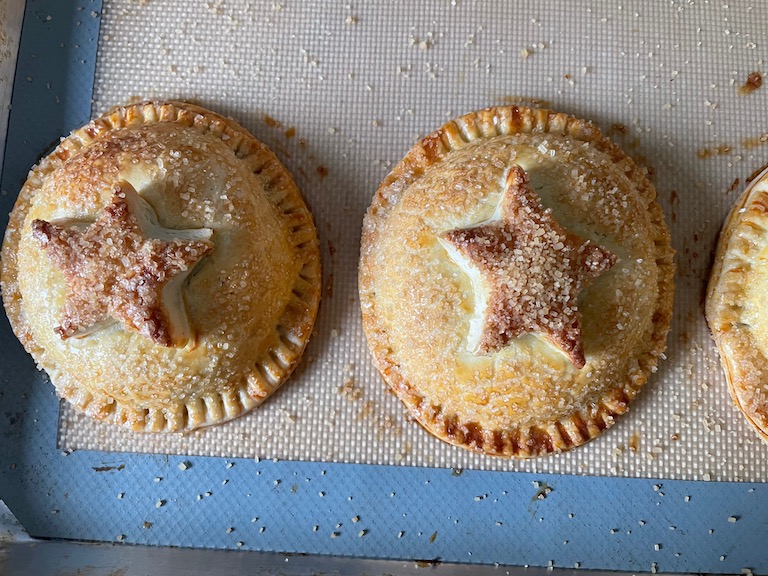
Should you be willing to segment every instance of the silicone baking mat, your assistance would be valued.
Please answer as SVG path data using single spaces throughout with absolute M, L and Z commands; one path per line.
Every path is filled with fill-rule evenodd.
M 115 451 L 57 448 L 60 405 L 49 385 L 13 335 L 4 316 L 0 319 L 0 496 L 33 537 L 181 547 L 225 548 L 242 565 L 259 566 L 261 557 L 253 550 L 283 552 L 288 574 L 298 554 L 308 554 L 316 571 L 334 572 L 335 564 L 318 555 L 397 559 L 387 573 L 415 570 L 450 562 L 495 564 L 505 574 L 523 572 L 522 566 L 686 573 L 768 573 L 765 543 L 768 539 L 768 484 L 632 478 L 554 474 L 450 469 L 425 465 L 385 466 L 307 461 L 137 453 L 131 452 L 133 437 Z M 705 73 L 713 84 L 721 77 L 734 78 L 702 93 L 686 88 L 678 97 L 695 109 L 705 100 L 720 107 L 713 110 L 703 104 L 712 132 L 687 148 L 705 156 L 673 181 L 691 183 L 677 190 L 679 219 L 701 200 L 714 203 L 722 181 L 738 173 L 742 183 L 745 164 L 761 163 L 759 138 L 740 140 L 742 134 L 761 131 L 762 89 L 734 101 L 743 107 L 734 111 L 715 95 L 726 95 L 743 84 L 742 70 L 761 70 L 761 55 L 742 61 L 765 42 L 757 23 L 765 20 L 765 11 L 737 1 L 727 6 L 706 3 L 653 6 L 653 15 L 636 8 L 637 16 L 580 31 L 587 45 L 575 62 L 627 60 L 609 69 L 629 83 L 644 60 L 634 52 L 620 55 L 631 34 L 635 43 L 699 28 L 717 45 L 691 63 L 689 83 Z M 4 224 L 28 168 L 66 132 L 85 123 L 91 113 L 96 55 L 102 16 L 101 0 L 26 0 L 0 186 L 0 229 Z M 386 159 L 375 141 L 356 141 L 344 150 L 354 161 L 328 153 L 304 133 L 306 151 L 284 134 L 294 125 L 291 116 L 277 116 L 277 103 L 302 87 L 288 84 L 273 96 L 244 95 L 243 119 L 292 167 L 315 207 L 327 196 L 347 194 L 366 167 L 363 159 Z M 646 119 L 660 113 L 652 106 L 637 109 L 637 100 L 603 114 L 601 104 L 581 104 L 544 68 L 533 69 L 493 89 L 464 87 L 467 110 L 489 99 L 520 95 L 514 84 L 544 74 L 531 89 L 539 99 L 575 112 L 592 112 L 609 131 L 614 123 L 644 128 L 626 143 L 637 157 L 655 153 L 657 171 L 666 166 L 667 178 L 677 177 L 663 149 L 666 134 L 689 134 L 694 128 L 681 122 L 646 133 Z M 221 30 L 208 21 L 235 4 L 190 5 L 181 33 L 172 27 L 162 30 L 137 20 L 116 56 L 137 58 L 134 43 L 156 43 L 162 38 L 176 38 L 182 50 L 192 50 L 191 28 L 197 41 Z M 526 63 L 546 37 L 522 38 L 531 18 L 541 19 L 543 8 L 579 12 L 596 11 L 596 22 L 613 17 L 604 4 L 521 4 L 519 9 L 494 8 L 501 30 L 530 45 Z M 316 30 L 319 7 L 298 3 L 252 4 L 249 17 L 265 24 L 242 33 L 221 35 L 218 42 L 249 41 L 251 58 L 275 13 L 292 10 L 306 13 L 307 35 Z M 473 4 L 435 3 L 417 7 L 394 2 L 373 4 L 365 10 L 415 18 L 411 10 L 433 9 L 434 16 L 413 34 L 436 30 L 454 9 L 490 10 Z M 151 1 L 105 7 L 107 19 L 163 7 Z M 150 86 L 166 74 L 149 70 L 149 64 L 123 63 L 124 71 Z M 434 120 L 407 123 L 396 155 L 402 155 L 416 134 L 434 129 Z M 337 291 L 326 300 L 320 319 L 341 337 L 345 330 L 325 305 L 341 306 Z M 328 3 L 349 27 L 363 23 L 364 11 Z M 315 115 L 351 106 L 349 98 L 320 111 L 314 94 L 298 103 Z M 311 171 L 319 165 L 328 171 L 339 186 L 309 185 Z M 208 103 L 226 108 L 232 93 L 223 83 Z M 386 44 L 368 47 L 362 36 L 353 46 L 365 60 Z M 193 553 L 202 571 L 216 565 L 217 554 Z M 617 95 L 593 86 L 590 102 L 612 101 Z M 177 89 L 163 88 L 176 97 L 202 91 L 181 81 Z M 325 225 L 322 241 L 337 240 L 341 233 Z M 436 91 L 421 96 L 439 103 L 452 96 Z M 350 168 L 347 174 L 334 173 L 329 158 Z M 270 34 L 275 51 L 291 38 Z M 579 37 L 566 26 L 551 39 Z M 356 228 L 353 214 L 331 220 Z M 306 362 L 296 382 L 304 383 L 313 363 Z M 397 124 L 378 113 L 384 130 L 394 130 Z M 428 43 L 411 53 L 413 58 L 431 51 Z M 114 80 L 99 77 L 96 94 Z M 662 89 L 675 90 L 659 77 L 652 80 Z M 452 110 L 431 110 L 442 121 Z M 152 554 L 146 555 L 150 565 L 165 565 Z M 483 48 L 483 59 L 495 53 L 492 44 Z M 388 25 L 388 19 L 377 19 L 374 27 Z M 342 68 L 357 67 L 351 56 Z M 149 61 L 163 57 L 161 46 Z M 280 128 L 263 115 L 284 122 Z M 505 54 L 493 59 L 504 66 Z M 358 24 L 346 23 L 351 12 Z M 411 42 L 395 36 L 391 43 Z M 369 78 L 373 92 L 379 80 Z M 247 18 L 237 13 L 229 21 Z M 688 16 L 675 16 L 678 7 Z M 669 200 L 671 186 L 662 191 Z
M 94 423 L 62 405 L 59 429 L 59 448 L 481 469 L 686 479 L 768 481 L 768 451 L 731 405 L 715 348 L 708 336 L 701 303 L 713 246 L 726 210 L 750 175 L 768 160 L 763 134 L 768 128 L 756 112 L 765 109 L 768 89 L 744 90 L 749 74 L 764 70 L 766 7 L 733 2 L 599 3 L 540 1 L 505 3 L 435 0 L 416 3 L 374 2 L 370 3 L 224 0 L 181 4 L 170 0 L 104 2 L 92 109 L 95 115 L 117 104 L 149 98 L 190 100 L 237 119 L 273 149 L 293 174 L 315 214 L 324 253 L 325 291 L 316 333 L 295 376 L 259 410 L 228 424 L 188 435 L 158 436 L 138 435 Z M 593 120 L 641 164 L 648 167 L 673 234 L 678 270 L 674 319 L 666 358 L 627 414 L 597 440 L 570 453 L 524 462 L 487 458 L 439 442 L 408 419 L 371 364 L 360 322 L 356 280 L 361 218 L 380 181 L 416 140 L 455 116 L 479 108 L 507 103 L 544 106 Z

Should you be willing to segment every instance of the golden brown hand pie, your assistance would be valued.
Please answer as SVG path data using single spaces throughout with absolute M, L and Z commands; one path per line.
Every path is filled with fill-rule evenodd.
M 764 441 L 768 442 L 768 169 L 752 180 L 735 203 L 724 223 L 717 247 L 706 300 L 706 316 L 724 368 L 730 394 L 735 404 Z
M 321 292 L 319 248 L 312 217 L 294 181 L 273 154 L 238 124 L 199 107 L 181 103 L 146 103 L 117 108 L 71 134 L 31 171 L 12 212 L 2 249 L 2 290 L 5 307 L 15 333 L 41 369 L 47 371 L 59 394 L 89 416 L 142 431 L 181 431 L 226 421 L 254 408 L 279 387 L 295 368 L 312 332 Z
M 624 413 L 663 353 L 671 316 L 674 267 L 669 235 L 654 189 L 638 167 L 591 123 L 551 111 L 502 106 L 469 114 L 451 121 L 418 143 L 383 181 L 364 220 L 359 277 L 363 323 L 376 366 L 415 418 L 439 439 L 490 455 L 528 457 L 566 450 L 593 439 Z

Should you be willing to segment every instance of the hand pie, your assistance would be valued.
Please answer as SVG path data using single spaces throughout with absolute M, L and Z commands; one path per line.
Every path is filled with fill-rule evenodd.
M 724 223 L 717 246 L 706 299 L 706 316 L 715 342 L 718 347 L 730 394 L 735 404 L 764 441 L 768 442 L 768 170 L 763 170 L 746 188 L 734 205 Z
M 12 212 L 2 248 L 2 290 L 4 304 L 14 332 L 41 369 L 46 370 L 59 395 L 90 416 L 139 431 L 184 431 L 233 419 L 260 404 L 283 383 L 296 366 L 312 332 L 321 293 L 319 249 L 313 219 L 294 181 L 273 154 L 237 123 L 199 107 L 181 103 L 146 103 L 117 108 L 71 134 L 31 171 Z
M 364 219 L 359 277 L 363 323 L 376 366 L 412 414 L 428 431 L 446 442 L 491 455 L 524 458 L 567 450 L 593 439 L 624 413 L 663 353 L 671 316 L 674 266 L 669 234 L 653 187 L 637 166 L 591 123 L 551 111 L 502 106 L 468 114 L 450 122 L 418 143 L 383 181 Z

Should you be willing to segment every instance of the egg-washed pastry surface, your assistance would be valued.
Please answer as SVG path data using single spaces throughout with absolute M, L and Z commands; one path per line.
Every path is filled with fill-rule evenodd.
M 706 316 L 718 350 L 732 400 L 764 441 L 768 442 L 768 170 L 764 170 L 748 184 L 733 206 L 724 223 L 717 246 L 706 299 Z
M 448 442 L 491 455 L 529 457 L 566 450 L 595 438 L 625 411 L 656 366 L 663 351 L 671 317 L 674 267 L 670 236 L 654 190 L 640 169 L 590 122 L 550 111 L 502 106 L 468 114 L 450 122 L 418 143 L 383 181 L 367 213 L 363 227 L 359 279 L 363 323 L 376 366 L 413 415 L 431 433 Z
M 320 257 L 314 221 L 294 181 L 272 152 L 236 123 L 192 104 L 169 102 L 147 102 L 115 109 L 70 134 L 30 172 L 12 212 L 2 248 L 2 290 L 4 304 L 14 332 L 41 369 L 46 370 L 59 395 L 90 416 L 139 431 L 184 431 L 233 419 L 260 404 L 283 383 L 296 366 L 312 332 L 321 293 Z

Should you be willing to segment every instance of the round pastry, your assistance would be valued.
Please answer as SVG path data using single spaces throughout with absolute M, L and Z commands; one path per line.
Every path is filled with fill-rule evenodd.
M 671 317 L 674 267 L 670 238 L 654 189 L 638 167 L 591 123 L 552 111 L 514 107 L 501 107 L 474 112 L 453 120 L 419 142 L 382 182 L 364 220 L 359 279 L 364 329 L 378 370 L 416 419 L 435 436 L 450 443 L 490 455 L 525 458 L 567 450 L 593 439 L 624 413 L 655 367 L 664 347 Z
M 52 381 L 58 394 L 92 417 L 139 431 L 184 431 L 233 419 L 260 404 L 285 381 L 297 364 L 311 334 L 322 290 L 318 243 L 312 217 L 291 176 L 270 151 L 238 124 L 197 106 L 172 102 L 149 102 L 117 108 L 68 135 L 53 152 L 32 169 L 11 214 L 2 249 L 2 299 L 15 334 Z
M 735 203 L 724 223 L 717 246 L 706 299 L 706 315 L 714 340 L 717 345 L 733 402 L 764 441 L 768 442 L 768 203 L 768 168 L 750 182 Z

